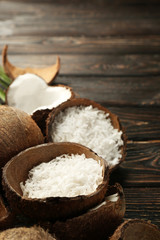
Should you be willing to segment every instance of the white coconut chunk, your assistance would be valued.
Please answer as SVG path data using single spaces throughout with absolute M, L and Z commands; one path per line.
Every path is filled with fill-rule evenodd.
M 95 207 L 90 209 L 89 211 L 94 211 L 105 205 L 106 205 L 106 201 L 104 201 Z
M 108 114 L 103 111 L 98 109 L 91 106 L 74 106 L 68 108 L 61 112 L 56 116 L 52 125 L 51 135 L 53 142 L 74 142 L 82 144 L 93 150 L 95 152 L 100 156 L 105 159 L 106 163 L 110 166 L 114 166 L 119 163 L 121 157 L 122 157 L 120 148 L 123 144 L 122 135 L 122 131 L 118 131 L 118 129 L 115 129 L 112 124 Z
M 79 154 L 75 154 L 69 155 L 66 154 L 59 156 L 47 163 L 43 163 L 31 169 L 28 175 L 28 178 L 24 184 L 20 183 L 21 188 L 24 196 L 30 198 L 35 198 L 58 197 L 73 197 L 81 195 L 87 195 L 93 193 L 97 188 L 103 181 L 103 168 L 100 163 L 95 160 L 91 158 L 86 158 L 84 154 L 80 155 Z
M 116 202 L 117 201 L 119 196 L 118 197 L 118 193 L 117 193 L 107 196 L 107 200 L 111 201 L 112 202 Z
M 117 193 L 107 196 L 106 200 L 102 202 L 103 203 L 101 203 L 95 207 L 90 209 L 90 211 L 94 211 L 98 209 L 102 206 L 106 205 L 106 201 L 107 200 L 111 201 L 112 202 L 116 202 L 117 201 L 119 196 L 118 193 Z
M 7 102 L 9 106 L 15 107 L 20 109 L 28 113 L 29 114 L 33 114 L 34 111 L 45 109 L 51 109 L 54 107 L 56 107 L 63 102 L 67 100 L 71 97 L 72 94 L 69 88 L 61 86 L 48 86 L 44 80 L 38 76 L 34 74 L 26 73 L 28 74 L 21 75 L 14 80 L 11 84 L 8 89 L 7 96 Z

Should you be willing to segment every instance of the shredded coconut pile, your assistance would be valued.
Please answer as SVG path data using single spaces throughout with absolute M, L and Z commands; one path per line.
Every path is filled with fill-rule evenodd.
M 52 140 L 55 142 L 74 142 L 82 144 L 91 149 L 103 158 L 104 158 L 109 165 L 112 166 L 116 165 L 121 157 L 120 149 L 119 148 L 123 145 L 123 141 L 121 137 L 122 135 L 122 131 L 119 131 L 112 126 L 111 121 L 108 114 L 103 111 L 98 109 L 91 106 L 73 106 L 75 107 L 70 107 L 61 112 L 56 116 L 52 126 Z
M 30 198 L 35 198 L 58 197 L 74 197 L 80 195 L 87 195 L 93 193 L 96 189 L 103 181 L 102 170 L 102 166 L 95 160 L 91 158 L 86 158 L 84 154 L 80 155 L 76 154 L 71 156 L 64 154 L 54 159 L 47 163 L 42 163 L 30 170 L 29 175 L 28 173 L 28 178 L 24 185 L 21 181 L 20 185 L 24 196 Z

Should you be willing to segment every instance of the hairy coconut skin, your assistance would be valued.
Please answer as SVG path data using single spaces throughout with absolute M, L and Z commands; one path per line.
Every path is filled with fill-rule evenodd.
M 2 232 L 0 232 L 0 240 L 56 240 L 56 238 L 52 237 L 49 233 L 44 231 L 42 228 L 38 227 L 29 227 L 31 228 L 24 227 L 20 227 L 18 228 L 14 228 L 6 230 Z
M 51 134 L 52 126 L 53 123 L 56 116 L 62 111 L 70 107 L 77 106 L 88 106 L 92 105 L 94 107 L 92 108 L 97 108 L 100 110 L 104 111 L 105 113 L 109 113 L 109 117 L 114 128 L 120 130 L 118 131 L 122 131 L 122 139 L 124 143 L 120 148 L 122 156 L 120 160 L 119 159 L 119 163 L 114 166 L 112 166 L 110 167 L 110 171 L 112 171 L 116 168 L 117 168 L 119 164 L 120 164 L 125 160 L 126 152 L 126 145 L 127 139 L 124 128 L 122 127 L 118 117 L 106 108 L 92 100 L 83 98 L 73 98 L 61 104 L 57 107 L 52 110 L 48 116 L 48 117 L 46 121 L 46 141 L 49 142 L 53 142 Z
M 73 143 L 48 143 L 33 147 L 25 150 L 14 157 L 7 163 L 3 169 L 3 184 L 6 196 L 13 210 L 18 213 L 20 212 L 33 219 L 42 220 L 51 220 L 53 221 L 60 220 L 75 216 L 82 213 L 89 208 L 97 204 L 103 200 L 105 196 L 107 190 L 109 178 L 109 169 L 105 167 L 104 160 L 98 156 L 91 150 L 79 144 Z M 43 162 L 48 162 L 57 156 L 64 154 L 72 154 L 80 154 L 84 153 L 87 158 L 91 157 L 97 161 L 100 161 L 103 167 L 103 182 L 98 187 L 96 191 L 91 194 L 87 195 L 82 195 L 74 197 L 51 197 L 40 199 L 23 197 L 22 191 L 20 187 L 20 182 L 25 182 L 28 177 L 28 173 L 34 166 L 38 165 Z M 19 165 L 21 165 L 21 171 L 19 171 Z
M 4 106 L 0 106 L 0 160 L 0 169 L 14 156 L 18 153 L 25 149 L 39 144 L 44 143 L 44 138 L 41 131 L 35 122 L 31 117 L 30 115 L 18 109 L 11 107 L 3 105 Z
M 116 230 L 110 239 L 111 240 L 150 240 L 159 240 L 160 238 L 160 230 L 156 225 L 152 224 L 148 221 L 149 222 L 139 219 L 131 219 L 124 221 Z
M 114 185 L 116 186 L 112 186 L 108 189 L 105 200 L 106 204 L 101 206 L 97 209 L 90 211 L 89 210 L 83 214 L 65 221 L 58 221 L 54 223 L 50 222 L 41 223 L 41 225 L 50 231 L 52 233 L 53 231 L 60 240 L 76 240 L 74 239 L 84 240 L 93 239 L 91 240 L 107 239 L 107 237 L 112 235 L 117 226 L 121 223 L 125 213 L 125 200 L 123 190 L 119 183 Z M 107 200 L 107 195 L 113 194 L 114 192 L 118 192 L 118 201 L 114 202 Z

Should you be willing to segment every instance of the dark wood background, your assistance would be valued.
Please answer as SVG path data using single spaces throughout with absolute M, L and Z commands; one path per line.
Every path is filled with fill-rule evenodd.
M 107 0 L 95 1 L 50 1 L 34 0 L 18 1 L 15 0 L 11 1 L 0 1 L 0 51 L 6 43 L 9 45 L 8 54 L 11 62 L 20 67 L 32 66 L 37 67 L 47 66 L 54 63 L 58 54 L 61 60 L 61 69 L 59 74 L 55 81 L 56 84 L 61 83 L 71 86 L 78 96 L 88 98 L 98 102 L 119 116 L 122 124 L 125 127 L 128 138 L 126 161 L 112 174 L 111 183 L 116 181 L 121 183 L 124 189 L 126 200 L 126 210 L 125 219 L 132 218 L 140 218 L 145 220 L 149 220 L 160 227 L 160 1 L 152 0 L 111 1 Z

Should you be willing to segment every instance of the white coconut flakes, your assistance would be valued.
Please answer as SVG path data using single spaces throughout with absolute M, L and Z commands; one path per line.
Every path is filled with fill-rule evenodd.
M 81 195 L 87 195 L 93 193 L 102 182 L 103 181 L 102 166 L 95 160 L 91 158 L 86 158 L 84 154 L 80 155 L 76 154 L 77 155 L 69 155 L 66 154 L 59 156 L 47 163 L 43 163 L 31 169 L 28 175 L 28 178 L 23 185 L 22 181 L 20 184 L 24 196 L 30 198 L 36 198 L 57 197 L 73 197 Z
M 113 127 L 108 113 L 107 114 L 103 111 L 98 109 L 91 106 L 74 106 L 68 108 L 61 112 L 55 117 L 52 127 L 51 133 L 53 142 L 74 142 L 82 144 L 91 149 L 103 158 L 104 158 L 109 166 L 113 166 L 117 164 L 122 156 L 121 153 L 120 148 L 123 144 L 122 135 L 122 131 L 119 131 Z

